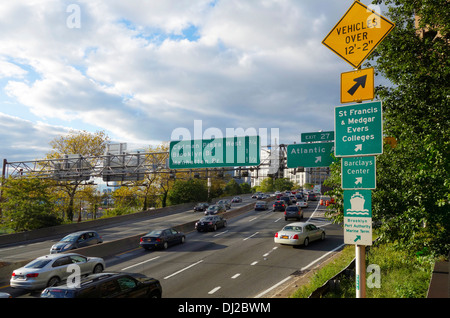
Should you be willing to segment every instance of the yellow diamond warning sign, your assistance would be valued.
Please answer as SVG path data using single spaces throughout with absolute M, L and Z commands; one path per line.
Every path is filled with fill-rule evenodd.
M 376 47 L 394 27 L 395 24 L 358 1 L 354 2 L 341 19 L 329 33 L 322 42 L 326 46 L 346 61 L 355 68 L 358 68 L 361 64 L 372 52 Z

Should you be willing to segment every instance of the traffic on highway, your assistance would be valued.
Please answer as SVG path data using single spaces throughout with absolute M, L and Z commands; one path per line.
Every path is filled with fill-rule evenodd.
M 220 212 L 204 215 L 208 208 L 194 209 L 195 204 L 188 210 L 170 214 L 163 214 L 143 220 L 129 221 L 113 225 L 90 229 L 91 237 L 99 237 L 101 241 L 95 240 L 95 245 L 101 246 L 117 240 L 137 236 L 133 249 L 119 250 L 107 257 L 85 257 L 82 252 L 90 248 L 76 248 L 77 241 L 68 243 L 72 249 L 67 249 L 62 253 L 56 253 L 53 247 L 63 237 L 54 237 L 18 245 L 0 246 L 0 260 L 14 262 L 30 260 L 27 264 L 10 273 L 9 284 L 0 285 L 0 293 L 6 293 L 13 298 L 66 297 L 108 297 L 193 298 L 251 298 L 268 297 L 280 288 L 281 284 L 292 278 L 294 273 L 305 272 L 329 254 L 343 246 L 343 238 L 341 226 L 330 223 L 324 216 L 325 207 L 317 201 L 308 201 L 307 205 L 291 197 L 289 201 L 278 202 L 284 197 L 271 194 L 259 197 L 243 196 L 237 200 L 222 200 L 208 205 L 221 207 Z M 192 222 L 192 227 L 183 231 L 175 229 L 178 225 Z M 87 286 L 98 289 L 95 293 L 85 294 L 80 291 Z M 294 221 L 287 217 L 290 210 L 298 211 Z M 73 269 L 74 264 L 84 266 L 80 273 Z M 64 262 L 57 264 L 58 256 L 64 255 Z M 40 280 L 35 289 L 29 282 Z M 77 240 L 85 238 L 78 237 L 83 233 L 77 232 Z M 232 211 L 241 211 L 232 216 Z M 44 262 L 46 267 L 38 269 Z M 75 256 L 76 261 L 69 258 Z

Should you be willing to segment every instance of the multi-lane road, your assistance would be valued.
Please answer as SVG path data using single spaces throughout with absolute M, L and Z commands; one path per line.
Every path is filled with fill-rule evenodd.
M 265 297 L 281 283 L 291 278 L 294 273 L 307 269 L 333 251 L 343 246 L 343 232 L 341 226 L 330 224 L 324 216 L 325 206 L 319 205 L 319 201 L 310 201 L 308 208 L 304 209 L 304 221 L 309 221 L 326 230 L 326 240 L 313 242 L 307 247 L 296 248 L 274 244 L 273 235 L 286 224 L 293 222 L 284 220 L 283 212 L 259 211 L 251 210 L 228 220 L 228 226 L 213 232 L 187 232 L 185 243 L 171 247 L 166 250 L 147 251 L 138 247 L 106 259 L 106 271 L 129 272 L 137 272 L 160 280 L 163 290 L 163 297 L 176 298 L 244 298 Z M 201 217 L 202 213 L 191 210 L 174 215 L 157 217 L 144 222 L 123 224 L 97 229 L 106 241 L 145 232 L 150 228 L 180 224 Z M 54 243 L 54 239 L 11 247 L 0 248 L 0 259 L 21 257 L 32 258 L 47 254 L 50 246 Z M 8 292 L 15 297 L 30 297 L 28 292 L 0 285 L 0 292 Z M 241 206 L 256 201 L 247 196 Z M 31 294 L 32 297 L 39 294 Z

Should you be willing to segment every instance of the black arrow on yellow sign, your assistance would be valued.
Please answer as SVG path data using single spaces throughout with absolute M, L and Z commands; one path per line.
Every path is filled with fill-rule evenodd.
M 366 75 L 356 78 L 352 81 L 356 82 L 356 84 L 350 88 L 347 92 L 351 95 L 353 96 L 354 94 L 361 85 L 364 89 L 365 88 L 367 77 L 367 73 Z

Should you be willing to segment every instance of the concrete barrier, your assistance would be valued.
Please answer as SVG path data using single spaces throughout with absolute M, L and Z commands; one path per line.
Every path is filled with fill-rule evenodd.
M 141 237 L 147 233 L 140 233 L 140 234 L 121 239 L 106 242 L 92 246 L 81 248 L 63 253 L 69 253 L 74 252 L 89 257 L 100 257 L 106 259 L 113 257 L 115 255 L 134 249 L 139 248 L 140 237 Z M 0 263 L 0 286 L 10 283 L 9 282 L 12 271 L 23 266 L 33 260 L 29 260 L 11 263 Z M 240 215 L 248 211 L 252 207 L 254 206 L 254 202 L 221 214 L 227 220 Z M 195 221 L 191 221 L 180 225 L 174 226 L 175 229 L 184 233 L 189 233 L 195 230 Z M 264 200 L 268 202 L 274 198 L 269 198 Z

